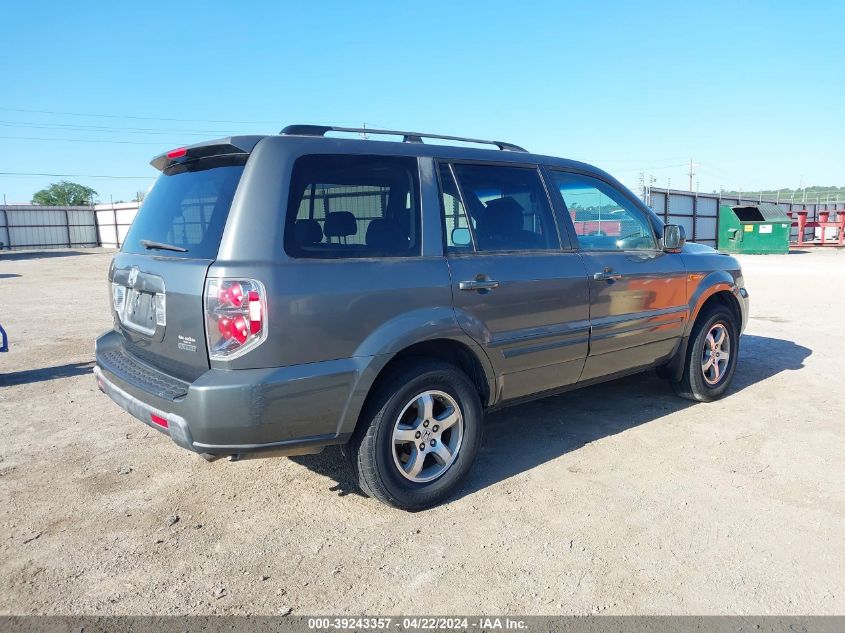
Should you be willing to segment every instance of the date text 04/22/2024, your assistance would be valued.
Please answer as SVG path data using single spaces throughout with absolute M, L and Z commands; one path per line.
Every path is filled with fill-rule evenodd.
M 469 630 L 473 629 L 482 630 L 525 630 L 527 626 L 524 620 L 515 618 L 485 617 L 472 618 L 464 617 L 420 617 L 389 618 L 385 617 L 331 618 L 309 618 L 307 627 L 311 630 L 387 630 L 391 629 L 408 630 Z

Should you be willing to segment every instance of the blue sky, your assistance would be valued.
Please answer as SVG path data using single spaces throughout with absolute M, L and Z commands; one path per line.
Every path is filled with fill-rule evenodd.
M 803 184 L 845 185 L 845 10 L 840 2 L 443 2 L 192 2 L 96 3 L 8 2 L 3 2 L 3 54 L 0 58 L 0 172 L 134 176 L 138 179 L 68 178 L 96 188 L 102 201 L 130 198 L 156 175 L 147 162 L 153 155 L 184 144 L 231 133 L 275 133 L 287 123 L 305 122 L 386 127 L 509 140 L 535 151 L 596 163 L 635 188 L 640 170 L 655 175 L 659 186 L 687 187 L 688 160 L 693 157 L 699 189 L 796 187 Z M 0 191 L 9 203 L 29 201 L 32 193 L 58 177 L 0 175 Z

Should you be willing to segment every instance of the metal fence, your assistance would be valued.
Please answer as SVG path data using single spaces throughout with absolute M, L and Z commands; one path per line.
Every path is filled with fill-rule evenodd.
M 101 204 L 90 207 L 46 207 L 30 205 L 0 205 L 0 249 L 63 248 L 100 246 L 119 249 L 140 205 L 137 201 L 132 203 Z M 755 204 L 762 201 L 776 203 L 787 212 L 808 211 L 807 221 L 817 221 L 819 212 L 845 211 L 845 202 L 821 202 L 813 203 L 785 202 L 760 196 L 740 198 L 715 194 L 697 194 L 689 191 L 651 188 L 643 192 L 644 201 L 666 222 L 683 226 L 689 240 L 713 246 L 717 246 L 718 226 L 718 212 L 720 204 Z M 797 229 L 792 227 L 791 240 L 797 239 Z M 811 234 L 804 239 L 813 239 Z M 816 229 L 806 229 L 811 233 Z
M 41 249 L 103 246 L 113 248 L 119 248 L 139 207 L 139 202 L 106 205 L 54 207 L 30 205 L 0 205 L 0 250 Z
M 67 248 L 85 246 L 98 246 L 97 224 L 92 207 L 49 207 L 29 205 L 0 205 L 0 249 L 53 248 Z
M 95 205 L 93 211 L 98 229 L 98 235 L 99 245 L 110 248 L 120 248 L 140 205 L 138 202 L 125 203 L 105 204 Z
M 644 192 L 645 202 L 667 223 L 682 225 L 689 240 L 716 247 L 718 232 L 718 211 L 721 204 L 735 205 L 742 204 L 754 205 L 763 202 L 775 203 L 787 212 L 795 212 L 804 210 L 808 212 L 807 221 L 817 221 L 819 211 L 836 211 L 845 210 L 845 202 L 805 203 L 779 201 L 765 196 L 747 197 L 722 196 L 718 194 L 699 194 L 687 191 L 656 188 L 650 188 Z M 792 227 L 791 240 L 797 239 L 797 229 Z M 810 233 L 816 229 L 807 229 Z

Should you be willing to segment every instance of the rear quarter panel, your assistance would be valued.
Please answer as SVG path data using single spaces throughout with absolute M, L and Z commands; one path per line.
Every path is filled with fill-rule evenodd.
M 321 260 L 289 257 L 284 250 L 284 221 L 289 193 L 290 176 L 296 159 L 304 155 L 324 153 L 358 154 L 346 144 L 330 139 L 306 139 L 269 137 L 258 143 L 244 171 L 221 242 L 217 261 L 210 267 L 209 276 L 257 278 L 264 284 L 268 295 L 268 338 L 261 346 L 240 358 L 213 366 L 236 369 L 284 366 L 390 353 L 396 350 L 386 342 L 390 331 L 401 327 L 418 332 L 414 336 L 426 338 L 425 329 L 438 330 L 428 310 L 434 307 L 450 308 L 452 301 L 448 266 L 442 254 L 442 237 L 439 224 L 439 200 L 423 195 L 423 249 L 420 257 Z M 424 192 L 435 182 L 429 162 L 421 161 L 419 177 Z

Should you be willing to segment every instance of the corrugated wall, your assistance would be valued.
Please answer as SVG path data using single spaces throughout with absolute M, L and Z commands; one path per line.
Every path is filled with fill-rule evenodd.
M 686 191 L 651 188 L 646 195 L 646 202 L 664 222 L 683 226 L 689 240 L 715 247 L 717 243 L 718 229 L 718 209 L 720 204 L 736 205 L 741 203 L 754 204 L 761 202 L 759 197 L 752 198 L 720 197 L 714 194 L 697 194 Z M 817 221 L 819 211 L 830 211 L 845 210 L 845 202 L 836 202 L 805 204 L 778 201 L 779 206 L 788 212 L 808 210 L 808 220 Z M 807 229 L 806 239 L 812 239 L 813 229 Z M 795 240 L 797 236 L 797 229 L 792 228 L 791 240 Z M 775 202 L 775 200 L 764 197 L 762 202 Z
M 92 207 L 48 207 L 32 205 L 0 205 L 0 241 L 3 249 L 54 248 L 65 248 L 81 246 L 98 246 L 96 219 Z
M 140 205 L 135 202 L 131 203 L 100 205 L 93 207 L 50 207 L 31 205 L 0 205 L 0 249 L 41 249 L 103 246 L 113 248 L 120 248 Z
M 0 205 L 0 249 L 45 248 L 62 248 L 88 246 L 120 247 L 141 203 L 100 204 L 93 207 L 44 207 L 32 205 Z M 649 205 L 667 223 L 679 224 L 685 228 L 688 239 L 716 247 L 718 232 L 718 208 L 720 204 L 740 204 L 737 198 L 722 198 L 713 194 L 697 194 L 686 191 L 651 188 L 646 197 Z M 777 202 L 786 212 L 807 210 L 809 221 L 817 221 L 819 211 L 833 211 L 845 210 L 845 202 L 807 203 Z M 741 203 L 757 204 L 761 199 L 743 197 Z M 791 240 L 797 238 L 796 229 L 792 229 Z M 812 239 L 812 228 L 804 239 Z M 776 202 L 764 198 L 763 202 Z
M 122 245 L 129 228 L 140 206 L 139 202 L 130 203 L 102 204 L 94 206 L 100 244 L 105 247 L 118 248 Z

